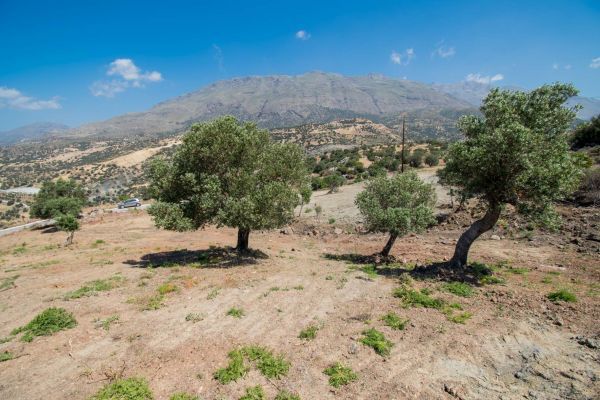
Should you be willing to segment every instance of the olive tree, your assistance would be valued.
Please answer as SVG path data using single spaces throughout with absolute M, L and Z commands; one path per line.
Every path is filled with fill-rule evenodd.
M 60 179 L 54 182 L 48 181 L 43 183 L 42 187 L 34 199 L 30 213 L 31 217 L 44 218 L 53 218 L 58 229 L 70 233 L 67 238 L 66 245 L 72 245 L 75 231 L 79 229 L 80 225 L 77 219 L 86 201 L 85 194 L 83 187 L 73 180 L 68 181 Z
M 436 198 L 433 186 L 424 182 L 413 172 L 401 173 L 390 178 L 386 177 L 379 177 L 372 180 L 367 183 L 364 191 L 358 194 L 355 201 L 365 221 L 366 227 L 370 231 L 390 233 L 389 239 L 380 254 L 387 257 L 398 236 L 402 236 L 410 232 L 420 232 L 435 222 L 433 211 Z
M 248 250 L 249 235 L 252 230 L 271 229 L 283 226 L 293 219 L 293 211 L 302 195 L 310 186 L 307 164 L 304 152 L 296 145 L 275 143 L 271 141 L 268 131 L 258 129 L 254 123 L 240 123 L 234 117 L 225 116 L 206 123 L 196 124 L 184 135 L 182 143 L 171 160 L 160 159 L 155 161 L 150 168 L 151 192 L 158 201 L 149 210 L 157 226 L 165 229 L 181 231 L 198 229 L 210 224 L 238 228 L 237 251 Z
M 529 92 L 493 89 L 484 100 L 481 109 L 482 117 L 464 116 L 459 121 L 458 126 L 466 139 L 451 146 L 447 155 L 445 168 L 439 172 L 442 183 L 456 187 L 464 198 L 475 198 L 484 203 L 486 207 L 485 215 L 470 226 L 459 238 L 452 258 L 448 264 L 452 267 L 466 266 L 469 249 L 476 239 L 495 225 L 505 204 L 512 204 L 523 215 L 548 225 L 557 221 L 552 204 L 573 192 L 577 187 L 586 162 L 585 157 L 569 151 L 567 131 L 578 109 L 565 107 L 565 102 L 571 97 L 576 95 L 577 91 L 572 85 L 556 83 L 544 86 Z

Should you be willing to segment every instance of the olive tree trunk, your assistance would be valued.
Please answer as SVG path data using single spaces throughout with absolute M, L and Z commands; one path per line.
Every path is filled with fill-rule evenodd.
M 389 239 L 388 240 L 385 246 L 381 252 L 380 254 L 385 257 L 387 257 L 389 254 L 396 240 L 398 235 L 396 234 L 390 233 Z
M 68 246 L 72 245 L 74 237 L 74 231 L 70 231 L 68 236 L 66 240 L 66 246 Z
M 243 229 L 239 228 L 238 231 L 237 243 L 236 250 L 240 252 L 243 252 L 248 250 L 249 238 L 250 230 L 248 229 Z
M 476 221 L 461 235 L 457 243 L 453 257 L 448 263 L 449 266 L 453 268 L 460 268 L 467 265 L 468 254 L 472 244 L 479 236 L 493 228 L 499 218 L 501 212 L 501 208 L 499 204 L 491 204 L 483 218 Z

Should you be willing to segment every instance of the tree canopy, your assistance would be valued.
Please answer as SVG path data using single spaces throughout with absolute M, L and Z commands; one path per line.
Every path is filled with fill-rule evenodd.
M 39 218 L 51 218 L 55 219 L 57 228 L 70 233 L 67 239 L 67 245 L 71 244 L 73 240 L 74 232 L 79 229 L 79 223 L 77 219 L 86 201 L 85 192 L 82 186 L 72 180 L 67 181 L 60 179 L 54 182 L 50 181 L 44 182 L 31 207 L 31 216 Z
M 398 174 L 390 178 L 384 176 L 373 179 L 367 183 L 364 191 L 358 194 L 355 201 L 364 219 L 366 227 L 369 231 L 390 233 L 390 237 L 381 254 L 387 257 L 397 237 L 402 236 L 410 232 L 420 232 L 435 222 L 433 211 L 436 198 L 433 186 L 424 182 L 413 172 L 406 173 Z
M 575 130 L 571 139 L 572 149 L 579 149 L 584 147 L 588 147 L 596 146 L 600 145 L 600 115 L 596 115 L 598 116 L 593 117 L 589 122 L 580 124 Z
M 513 204 L 519 213 L 548 225 L 556 222 L 553 204 L 576 190 L 586 163 L 585 156 L 570 152 L 567 131 L 576 114 L 576 108 L 565 108 L 565 102 L 571 97 L 576 95 L 577 91 L 572 85 L 556 83 L 544 86 L 529 92 L 493 89 L 483 102 L 481 109 L 483 117 L 471 116 L 461 117 L 458 127 L 465 136 L 465 140 L 452 145 L 446 157 L 446 166 L 439 174 L 443 183 L 457 187 L 464 198 L 476 198 L 486 203 L 488 211 L 485 216 L 474 224 L 460 237 L 451 265 L 466 265 L 469 247 L 476 238 L 493 227 L 498 219 L 503 204 Z
M 208 224 L 238 228 L 238 250 L 247 250 L 249 232 L 253 230 L 277 228 L 289 223 L 293 217 L 293 211 L 299 200 L 310 186 L 306 157 L 298 145 L 276 143 L 271 141 L 268 131 L 258 129 L 254 123 L 240 123 L 234 117 L 225 116 L 206 123 L 193 125 L 171 160 L 160 159 L 153 163 L 151 170 L 151 191 L 158 201 L 149 211 L 154 218 L 156 225 L 165 229 L 182 231 L 201 228 Z

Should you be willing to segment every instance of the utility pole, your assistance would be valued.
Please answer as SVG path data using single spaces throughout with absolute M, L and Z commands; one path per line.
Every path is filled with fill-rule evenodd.
M 403 116 L 402 127 L 402 139 L 401 158 L 401 173 L 405 172 L 404 171 L 405 157 L 405 116 Z

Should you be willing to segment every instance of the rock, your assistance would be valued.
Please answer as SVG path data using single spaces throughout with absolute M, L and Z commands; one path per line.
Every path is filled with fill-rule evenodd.
M 501 240 L 501 238 L 497 235 L 493 234 L 495 235 L 491 235 L 490 239 L 493 240 Z
M 292 228 L 290 227 L 285 227 L 280 230 L 281 235 L 282 234 L 288 235 L 292 235 L 294 232 Z
M 338 228 L 335 228 L 334 231 L 335 234 L 338 235 L 342 234 L 343 233 L 342 229 Z
M 352 342 L 348 347 L 348 353 L 351 354 L 356 354 L 358 352 L 359 348 L 359 346 L 354 342 Z
M 600 340 L 598 340 L 590 338 L 583 336 L 578 336 L 574 338 L 577 340 L 578 344 L 585 346 L 592 349 L 600 349 Z

